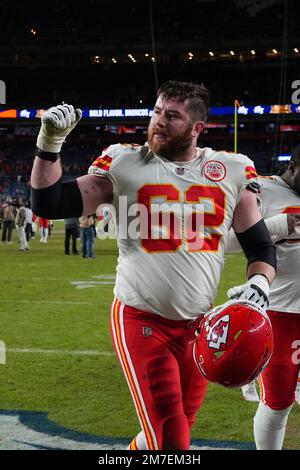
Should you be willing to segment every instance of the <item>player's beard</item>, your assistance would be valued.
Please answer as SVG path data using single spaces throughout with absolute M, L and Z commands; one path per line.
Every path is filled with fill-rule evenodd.
M 168 137 L 166 134 L 166 140 L 162 143 L 154 141 L 154 135 L 156 132 L 149 125 L 148 130 L 148 141 L 150 149 L 156 154 L 169 160 L 177 160 L 184 155 L 186 151 L 190 148 L 193 140 L 191 133 L 193 126 L 194 125 L 190 124 L 185 131 L 180 134 L 178 134 L 174 137 Z

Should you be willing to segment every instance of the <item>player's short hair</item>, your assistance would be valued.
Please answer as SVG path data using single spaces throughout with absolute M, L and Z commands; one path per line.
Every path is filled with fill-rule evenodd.
M 209 100 L 209 93 L 207 89 L 202 82 L 201 84 L 186 82 L 182 82 L 170 80 L 165 83 L 158 89 L 157 93 L 157 97 L 161 97 L 163 100 L 167 100 L 174 99 L 180 102 L 188 101 L 188 108 L 193 116 L 193 121 L 201 120 L 206 122 L 208 118 Z
M 295 164 L 300 166 L 300 144 L 299 144 L 293 149 L 292 154 L 291 161 L 295 163 Z

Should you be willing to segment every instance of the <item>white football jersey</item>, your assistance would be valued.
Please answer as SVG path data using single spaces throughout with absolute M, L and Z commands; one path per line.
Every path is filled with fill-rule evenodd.
M 296 233 L 288 237 L 284 240 L 276 243 L 277 257 L 277 271 L 276 276 L 270 288 L 270 305 L 268 309 L 283 312 L 300 313 L 300 232 L 298 229 Z M 290 187 L 283 179 L 278 176 L 260 177 L 259 180 L 263 188 L 261 197 L 262 209 L 262 214 L 264 218 L 268 218 L 280 213 L 300 213 L 300 195 Z
M 214 301 L 224 261 L 224 253 L 228 239 L 228 233 L 232 224 L 233 214 L 243 189 L 257 177 L 253 162 L 244 155 L 211 150 L 211 148 L 197 148 L 196 158 L 192 161 L 183 163 L 170 161 L 154 154 L 147 146 L 117 144 L 109 147 L 97 158 L 89 169 L 89 174 L 110 178 L 113 184 L 114 192 L 113 204 L 116 211 L 116 224 L 118 236 L 119 254 L 116 283 L 114 293 L 123 303 L 141 310 L 148 311 L 173 320 L 192 319 L 210 308 Z M 136 219 L 136 211 L 132 210 L 131 216 L 126 220 L 123 215 L 135 203 L 143 204 L 147 209 L 147 222 L 149 216 L 149 229 L 139 237 L 128 237 L 124 236 Z M 170 224 L 165 223 L 163 216 L 166 206 L 169 211 Z M 202 217 L 203 225 L 199 224 L 195 217 Z M 164 209 L 158 210 L 158 204 L 164 204 Z M 120 196 L 127 197 L 124 202 Z

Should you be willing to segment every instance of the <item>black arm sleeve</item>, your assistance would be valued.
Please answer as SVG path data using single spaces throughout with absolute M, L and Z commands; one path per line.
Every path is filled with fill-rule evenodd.
M 41 189 L 35 189 L 31 187 L 31 206 L 33 213 L 41 217 L 49 219 L 74 218 L 82 216 L 83 208 L 83 203 L 81 193 L 78 186 L 77 180 L 63 182 L 61 177 L 54 185 Z
M 248 260 L 248 266 L 254 262 L 259 261 L 264 262 L 270 265 L 276 269 L 277 265 L 276 254 L 276 248 L 271 239 L 267 228 L 263 219 L 262 219 L 247 230 L 241 233 L 236 233 L 237 238 Z

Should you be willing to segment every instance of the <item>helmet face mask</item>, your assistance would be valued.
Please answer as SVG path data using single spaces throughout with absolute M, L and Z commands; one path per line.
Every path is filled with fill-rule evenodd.
M 239 387 L 252 381 L 260 374 L 270 360 L 273 350 L 273 338 L 272 327 L 268 316 L 263 309 L 253 302 L 237 299 L 217 307 L 207 316 L 203 320 L 200 326 L 200 330 L 193 349 L 194 359 L 199 370 L 208 380 L 227 387 Z

